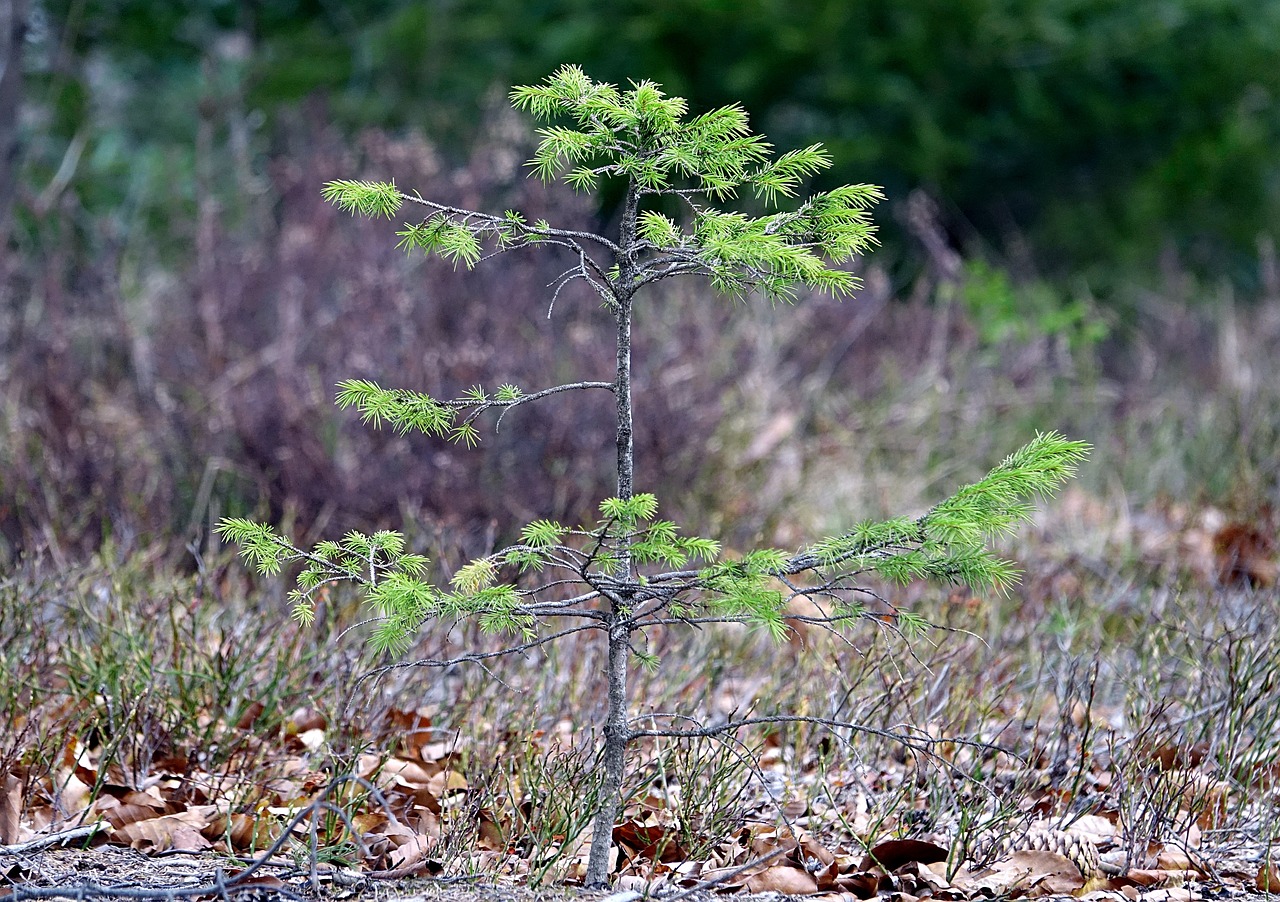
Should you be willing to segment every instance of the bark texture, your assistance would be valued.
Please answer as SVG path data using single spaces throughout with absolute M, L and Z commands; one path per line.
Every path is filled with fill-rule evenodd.
M 632 625 L 630 595 L 610 595 L 610 610 L 607 622 L 609 642 L 607 666 L 608 702 L 602 756 L 604 773 L 599 796 L 585 883 L 588 890 L 608 887 L 613 829 L 620 805 L 627 747 L 632 737 L 628 721 L 628 670 Z M 617 498 L 628 499 L 634 495 L 634 458 L 631 377 L 631 350 L 632 302 L 637 282 L 637 222 L 639 203 L 639 187 L 633 182 L 629 187 L 623 209 L 616 275 L 610 284 L 616 306 L 617 342 L 615 385 L 617 412 Z M 616 574 L 620 582 L 629 583 L 633 574 L 629 539 L 623 538 L 616 550 L 619 562 Z

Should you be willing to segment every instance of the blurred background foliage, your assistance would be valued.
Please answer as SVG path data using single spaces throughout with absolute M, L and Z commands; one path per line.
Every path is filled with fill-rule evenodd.
M 865 295 L 844 307 L 815 299 L 799 314 L 708 304 L 692 285 L 667 291 L 641 337 L 642 476 L 692 526 L 785 537 L 793 525 L 821 526 L 845 510 L 795 514 L 805 474 L 888 463 L 921 473 L 908 490 L 858 483 L 838 504 L 900 509 L 988 466 L 1035 428 L 1059 428 L 1092 440 L 1147 498 L 1167 491 L 1278 504 L 1275 456 L 1264 360 L 1275 317 L 1236 314 L 1280 295 L 1274 251 L 1280 208 L 1280 0 L 627 0 L 606 4 L 583 0 L 0 0 L 0 13 L 23 26 L 21 52 L 7 45 L 6 71 L 23 75 L 16 102 L 0 88 L 0 143 L 17 138 L 0 171 L 0 528 L 6 556 L 33 547 L 87 548 L 180 535 L 202 548 L 211 517 L 254 510 L 332 530 L 405 519 L 455 533 L 473 553 L 521 516 L 580 517 L 607 491 L 608 473 L 588 461 L 609 442 L 608 409 L 567 403 L 539 418 L 532 437 L 516 421 L 472 456 L 367 431 L 330 409 L 336 380 L 361 376 L 441 394 L 511 380 L 532 387 L 608 371 L 608 343 L 593 332 L 589 298 L 547 324 L 544 286 L 559 270 L 554 260 L 505 261 L 470 275 L 394 253 L 388 229 L 348 220 L 317 202 L 324 179 L 386 176 L 429 195 L 596 228 L 609 220 L 610 204 L 526 181 L 529 126 L 506 110 L 506 90 L 575 61 L 598 79 L 652 78 L 699 109 L 740 100 L 779 149 L 823 140 L 837 161 L 828 181 L 882 183 L 890 199 L 876 215 L 886 246 L 871 259 Z M 1168 470 L 1129 460 L 1148 432 L 1169 438 Z M 1247 422 L 1227 465 L 1206 435 Z M 923 430 L 930 435 L 903 458 L 900 442 Z M 1236 399 L 1206 414 L 1205 397 Z M 1177 375 L 1178 393 L 1149 388 Z
M 139 215 L 171 213 L 194 182 L 191 141 L 201 107 L 234 99 L 248 114 L 247 128 L 268 148 L 279 139 L 278 123 L 308 97 L 324 96 L 335 122 L 347 131 L 371 126 L 420 129 L 454 161 L 465 158 L 488 105 L 500 104 L 508 86 L 537 80 L 564 62 L 580 62 L 598 79 L 653 78 L 701 108 L 740 101 L 781 148 L 824 140 L 837 160 L 831 181 L 876 181 L 898 198 L 921 186 L 945 201 L 947 226 L 959 244 L 995 251 L 1020 267 L 1056 277 L 1087 275 L 1098 291 L 1114 290 L 1118 278 L 1149 273 L 1163 252 L 1193 271 L 1253 283 L 1258 241 L 1280 222 L 1280 1 L 1260 0 L 717 0 L 487 2 L 483 0 L 373 0 L 357 4 L 276 0 L 34 0 L 28 51 L 45 152 L 32 154 L 31 167 L 56 167 L 63 144 L 87 130 L 86 186 L 95 183 L 102 207 L 133 199 Z

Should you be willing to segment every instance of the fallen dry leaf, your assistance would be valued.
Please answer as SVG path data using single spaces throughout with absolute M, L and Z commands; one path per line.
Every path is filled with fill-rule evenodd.
M 1265 893 L 1275 893 L 1280 892 L 1280 866 L 1273 862 L 1264 862 L 1259 869 L 1255 881 L 1255 888 L 1259 891 Z
M 1274 585 L 1279 570 L 1276 559 L 1276 539 L 1274 531 L 1265 524 L 1235 522 L 1225 524 L 1213 535 L 1213 548 L 1217 558 L 1219 580 L 1227 584 L 1236 583 L 1262 588 Z
M 615 827 L 613 833 L 614 840 L 634 850 L 638 856 L 656 860 L 663 863 L 668 863 L 684 860 L 687 856 L 686 851 L 680 847 L 676 830 L 657 824 L 645 824 L 633 819 L 624 822 Z
M 429 779 L 426 787 L 428 791 L 438 799 L 456 791 L 465 790 L 469 788 L 468 782 L 463 774 L 456 770 L 451 769 L 439 772 Z
M 198 806 L 183 812 L 127 822 L 119 826 L 113 825 L 110 832 L 112 838 L 125 843 L 136 849 L 154 851 L 164 851 L 175 848 L 201 850 L 210 848 L 211 844 L 200 832 L 208 827 L 217 810 L 211 806 Z
M 270 818 L 256 818 L 243 813 L 235 813 L 228 815 L 220 815 L 212 818 L 208 826 L 201 831 L 203 836 L 210 840 L 225 840 L 231 843 L 232 849 L 245 850 L 269 846 L 280 833 L 280 829 Z
M 202 851 L 212 848 L 212 843 L 207 840 L 198 829 L 188 826 L 182 825 L 173 829 L 169 837 L 170 848 L 191 851 Z
M 402 755 L 409 758 L 418 757 L 421 749 L 433 740 L 435 732 L 432 727 L 432 716 L 424 709 L 412 711 L 391 707 L 385 716 L 386 726 L 395 737 L 398 745 L 397 751 Z
M 19 823 L 21 811 L 21 801 L 22 781 L 11 773 L 5 773 L 3 778 L 0 782 L 0 845 L 6 845 L 16 842 L 19 837 Z
M 1146 888 L 1162 886 L 1170 880 L 1170 872 L 1156 869 L 1133 868 L 1111 882 L 1123 885 L 1134 885 Z
M 862 871 L 841 876 L 836 879 L 836 886 L 855 896 L 860 899 L 870 899 L 876 896 L 879 884 L 880 875 L 876 873 L 867 871 Z
M 971 874 L 963 871 L 956 876 L 955 885 L 971 894 L 992 894 L 998 896 L 1016 894 L 1034 896 L 1053 894 L 1071 894 L 1083 888 L 1086 882 L 1078 867 L 1066 857 L 1053 852 L 1023 849 L 992 864 L 990 868 Z
M 1114 839 L 1119 834 L 1114 820 L 1100 815 L 1084 815 L 1072 821 L 1065 831 L 1066 832 L 1097 844 Z
M 1156 890 L 1142 895 L 1143 902 L 1190 902 L 1195 897 L 1190 888 L 1184 887 Z
M 286 885 L 282 879 L 272 874 L 253 874 L 247 877 L 240 877 L 245 872 L 240 869 L 234 869 L 227 872 L 227 879 L 235 879 L 237 886 L 252 886 L 273 889 L 283 889 Z
M 423 862 L 437 843 L 434 838 L 420 834 L 413 834 L 408 837 L 390 853 L 389 860 L 393 868 L 398 870 L 412 868 Z
M 262 702 L 255 700 L 249 704 L 239 719 L 236 723 L 235 728 L 242 731 L 248 731 L 252 729 L 255 723 L 265 710 L 265 706 Z
M 800 868 L 792 866 L 777 866 L 767 868 L 763 871 L 746 879 L 745 885 L 749 891 L 754 893 L 775 892 L 785 895 L 810 895 L 818 892 L 818 886 L 812 874 Z
M 878 868 L 890 873 L 910 862 L 928 864 L 946 861 L 949 855 L 948 851 L 935 844 L 919 840 L 906 839 L 885 841 L 871 848 L 857 870 L 870 871 Z
M 1159 852 L 1156 858 L 1156 868 L 1165 871 L 1186 871 L 1194 869 L 1194 863 L 1187 853 L 1179 849 L 1166 847 Z

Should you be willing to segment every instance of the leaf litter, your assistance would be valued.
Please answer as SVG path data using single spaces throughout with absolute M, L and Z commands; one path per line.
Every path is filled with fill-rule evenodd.
M 983 643 L 948 635 L 926 650 L 877 657 L 872 646 L 851 652 L 825 635 L 798 634 L 770 655 L 860 702 L 841 715 L 886 729 L 915 714 L 910 747 L 779 726 L 708 749 L 674 750 L 657 739 L 634 756 L 630 799 L 614 831 L 616 891 L 671 898 L 710 893 L 801 895 L 825 901 L 1074 897 L 1100 900 L 1174 902 L 1211 892 L 1220 897 L 1278 891 L 1280 877 L 1269 851 L 1280 830 L 1276 708 L 1274 546 L 1210 512 L 1178 521 L 1174 511 L 1146 536 L 1143 555 L 1182 561 L 1159 613 L 1137 619 L 1128 605 L 1161 597 L 1159 584 L 1111 601 L 1109 610 L 1125 622 L 1091 624 L 1110 643 L 1120 630 L 1141 623 L 1159 653 L 1139 658 L 1127 679 L 1149 678 L 1168 698 L 1100 689 L 1102 664 L 1057 670 L 1051 692 L 1006 693 L 977 708 L 940 712 L 962 695 L 1029 672 L 997 647 L 1053 628 L 1065 596 L 1115 586 L 1115 573 L 1091 587 L 1088 561 L 1072 568 L 1074 583 L 1027 581 L 1043 595 L 1020 599 L 1049 621 L 1016 627 L 998 621 L 992 600 L 953 594 L 934 615 L 935 623 L 958 617 Z M 75 719 L 71 700 L 15 712 L 0 758 L 0 888 L 19 895 L 24 887 L 77 885 L 58 858 L 127 853 L 136 873 L 175 859 L 221 867 L 232 881 L 274 847 L 269 866 L 249 873 L 243 885 L 344 897 L 427 877 L 435 887 L 570 887 L 584 875 L 591 840 L 592 736 L 564 717 L 545 728 L 504 724 L 500 710 L 466 728 L 440 724 L 442 705 L 385 706 L 356 751 L 338 741 L 343 729 L 330 710 L 306 706 L 273 720 L 271 699 L 254 699 L 201 726 L 223 744 L 218 755 L 193 743 L 158 743 L 145 755 L 141 720 L 111 729 L 99 719 Z M 773 692 L 793 710 L 810 696 L 739 668 L 680 674 L 676 693 L 700 693 L 703 716 L 727 716 Z M 1194 621 L 1195 605 L 1171 600 L 1210 587 L 1223 610 L 1212 621 Z M 709 655 L 761 646 L 712 635 Z M 44 728 L 52 720 L 80 726 L 61 735 Z M 1061 661 L 1089 663 L 1080 653 Z

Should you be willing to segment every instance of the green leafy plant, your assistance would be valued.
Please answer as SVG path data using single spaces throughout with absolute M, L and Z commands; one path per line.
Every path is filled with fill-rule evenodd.
M 637 298 L 649 285 L 680 276 L 702 277 L 729 295 L 791 300 L 803 289 L 848 296 L 859 282 L 842 264 L 875 245 L 869 209 L 882 195 L 874 185 L 848 185 L 791 202 L 808 178 L 832 162 L 819 144 L 774 156 L 768 142 L 750 131 L 744 110 L 733 105 L 690 117 L 682 98 L 666 96 L 653 82 L 633 83 L 627 91 L 594 81 L 570 65 L 537 85 L 514 88 L 513 103 L 548 124 L 529 167 L 543 180 L 559 177 L 580 191 L 617 179 L 626 192 L 616 237 L 527 222 L 517 211 L 496 215 L 446 206 L 381 182 L 337 181 L 325 186 L 325 198 L 354 213 L 391 218 L 407 204 L 423 209 L 422 218 L 398 231 L 403 249 L 433 253 L 471 268 L 486 255 L 539 246 L 569 257 L 569 266 L 554 287 L 551 305 L 567 286 L 581 282 L 597 295 L 614 325 L 616 368 L 610 381 L 583 381 L 532 391 L 505 385 L 491 393 L 478 385 L 454 400 L 383 387 L 368 380 L 341 383 L 337 403 L 358 409 L 366 422 L 470 445 L 479 441 L 475 420 L 570 390 L 607 390 L 616 399 L 616 495 L 601 502 L 599 520 L 575 527 L 540 519 L 523 527 L 518 542 L 466 564 L 444 588 L 427 580 L 427 559 L 407 552 L 398 532 L 357 533 L 304 550 L 269 526 L 242 519 L 223 520 L 220 529 L 264 575 L 300 565 L 293 613 L 308 621 L 316 591 L 328 584 L 345 580 L 361 586 L 381 622 L 371 638 L 380 649 L 396 652 L 427 621 L 474 617 L 483 630 L 514 637 L 504 653 L 515 653 L 583 631 L 598 631 L 607 645 L 607 713 L 600 752 L 602 775 L 586 877 L 589 887 L 608 885 L 610 850 L 629 744 L 645 737 L 697 738 L 769 721 L 803 721 L 858 730 L 856 725 L 790 716 L 733 719 L 713 727 L 664 728 L 646 714 L 647 730 L 629 715 L 628 674 L 632 659 L 651 667 L 659 662 L 633 645 L 636 634 L 654 626 L 722 622 L 755 624 L 780 639 L 788 630 L 790 601 L 804 595 L 826 614 L 802 617 L 833 628 L 869 616 L 911 637 L 928 626 L 921 617 L 887 604 L 858 581 L 871 573 L 898 583 L 921 579 L 1004 590 L 1016 580 L 1016 569 L 990 552 L 988 542 L 1028 519 L 1034 500 L 1050 495 L 1073 472 L 1087 448 L 1053 433 L 1039 435 L 982 478 L 918 517 L 865 523 L 796 551 L 762 548 L 729 560 L 714 539 L 682 535 L 676 524 L 658 517 L 658 501 L 634 487 L 631 333 Z M 714 206 L 746 189 L 771 212 L 755 216 Z M 480 659 L 466 654 L 444 665 Z
M 1073 350 L 1087 350 L 1108 336 L 1109 325 L 1086 296 L 1064 301 L 1059 290 L 1044 281 L 1015 286 L 1008 273 L 979 259 L 965 262 L 960 298 L 983 343 L 993 345 L 1012 339 L 1025 344 L 1040 339 L 1062 340 Z

